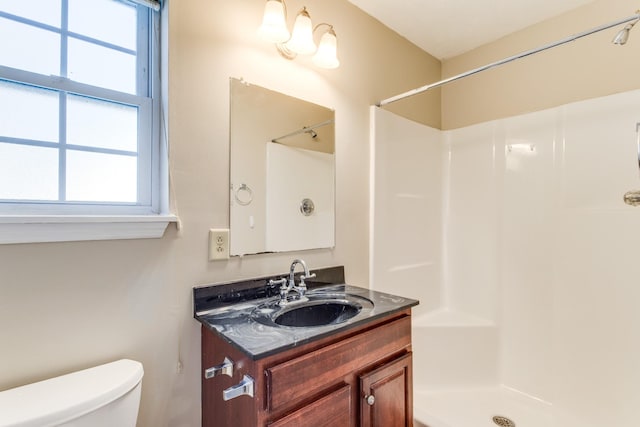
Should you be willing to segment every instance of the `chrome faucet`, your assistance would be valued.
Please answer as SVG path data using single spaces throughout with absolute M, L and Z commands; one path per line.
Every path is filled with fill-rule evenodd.
M 297 291 L 301 299 L 305 298 L 305 294 L 307 290 L 305 282 L 306 279 L 312 278 L 316 277 L 315 273 L 311 274 L 304 260 L 300 259 L 295 259 L 292 263 L 290 269 L 290 273 L 288 285 L 288 291 L 293 290 Z M 301 264 L 303 268 L 304 272 L 300 277 L 300 283 L 297 287 L 295 284 L 295 278 L 294 274 L 295 268 L 297 264 Z
M 307 290 L 305 280 L 316 277 L 316 273 L 310 273 L 310 272 L 304 260 L 296 259 L 291 263 L 290 272 L 288 283 L 286 277 L 279 280 L 270 280 L 268 285 L 280 284 L 280 300 L 279 305 L 283 306 L 288 303 L 288 296 L 289 292 L 294 291 L 298 293 L 299 295 L 298 301 L 307 301 L 305 294 Z M 295 280 L 295 269 L 297 264 L 302 265 L 304 271 L 302 275 L 299 276 L 300 282 L 296 287 Z

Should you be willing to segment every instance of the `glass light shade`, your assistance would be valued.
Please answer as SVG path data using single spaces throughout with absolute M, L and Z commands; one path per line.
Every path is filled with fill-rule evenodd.
M 340 63 L 337 57 L 337 37 L 332 28 L 321 37 L 318 49 L 312 60 L 313 60 L 314 64 L 322 68 L 333 69 L 338 67 Z
M 262 23 L 258 30 L 260 37 L 267 41 L 275 43 L 282 43 L 286 41 L 290 38 L 290 34 L 287 28 L 286 24 L 284 6 L 281 0 L 268 0 L 266 3 Z
M 311 19 L 305 7 L 299 13 L 296 18 L 291 38 L 286 44 L 286 47 L 293 52 L 300 54 L 313 54 L 316 50 L 316 46 L 313 40 L 313 29 Z

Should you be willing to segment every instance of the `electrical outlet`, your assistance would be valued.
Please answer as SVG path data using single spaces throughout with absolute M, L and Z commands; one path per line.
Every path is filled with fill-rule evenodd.
M 209 229 L 209 261 L 222 260 L 229 259 L 229 229 Z

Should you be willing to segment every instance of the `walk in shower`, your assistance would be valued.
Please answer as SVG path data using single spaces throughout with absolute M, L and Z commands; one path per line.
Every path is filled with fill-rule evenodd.
M 633 91 L 447 131 L 430 128 L 372 106 L 371 179 L 371 276 L 373 289 L 404 294 L 422 301 L 414 313 L 414 410 L 416 427 L 566 427 L 637 426 L 637 409 L 640 405 L 640 312 L 637 308 L 640 296 L 635 270 L 637 263 L 636 242 L 640 240 L 640 211 L 622 200 L 627 191 L 640 188 L 638 165 L 638 124 L 640 120 L 640 91 Z
M 495 416 L 512 420 L 519 427 L 565 427 L 637 426 L 637 409 L 640 405 L 640 314 L 638 307 L 640 291 L 635 274 L 640 227 L 640 211 L 624 203 L 623 192 L 640 186 L 636 150 L 636 124 L 640 119 L 640 90 L 444 132 L 423 126 L 373 106 L 372 184 L 372 288 L 421 299 L 414 316 L 414 394 L 416 424 L 431 427 L 491 427 Z

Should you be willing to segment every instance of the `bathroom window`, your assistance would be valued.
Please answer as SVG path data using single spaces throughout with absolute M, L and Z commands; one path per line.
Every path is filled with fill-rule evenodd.
M 159 13 L 144 5 L 122 0 L 0 0 L 0 216 L 41 215 L 160 215 L 162 163 L 159 120 Z

